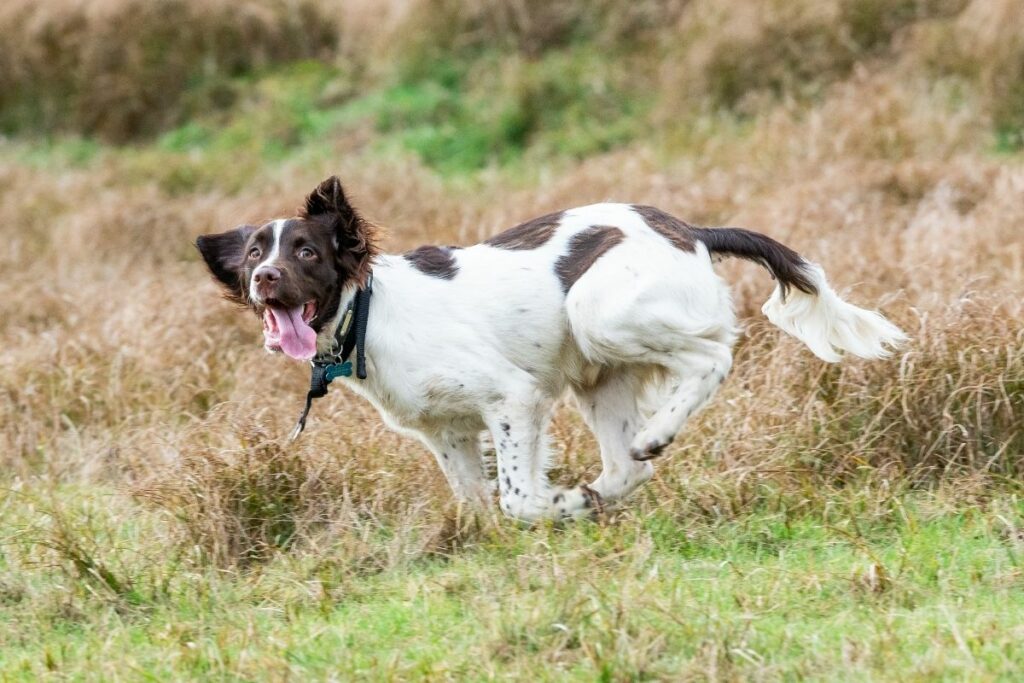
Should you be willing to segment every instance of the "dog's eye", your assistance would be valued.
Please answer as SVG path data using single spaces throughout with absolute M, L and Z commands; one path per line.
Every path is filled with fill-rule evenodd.
M 261 254 L 260 248 L 254 246 L 249 250 L 248 254 L 248 258 L 254 260 L 259 258 Z
M 308 247 L 303 247 L 298 251 L 298 256 L 303 259 L 307 260 L 316 258 L 316 252 L 312 249 Z

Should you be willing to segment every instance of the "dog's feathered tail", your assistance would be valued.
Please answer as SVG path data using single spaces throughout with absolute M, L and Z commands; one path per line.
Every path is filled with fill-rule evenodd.
M 710 253 L 733 256 L 757 262 L 769 270 L 777 281 L 777 288 L 761 309 L 773 324 L 804 342 L 815 355 L 828 362 L 839 362 L 843 351 L 864 358 L 882 358 L 908 338 L 901 330 L 877 312 L 862 309 L 842 300 L 830 286 L 822 269 L 817 265 L 806 261 L 792 249 L 762 234 L 737 228 L 694 228 L 695 235 L 707 248 Z

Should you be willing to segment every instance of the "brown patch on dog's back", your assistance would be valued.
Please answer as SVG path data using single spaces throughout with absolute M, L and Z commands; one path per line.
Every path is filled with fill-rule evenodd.
M 568 252 L 560 257 L 555 264 L 555 272 L 561 282 L 563 291 L 567 292 L 590 267 L 607 251 L 620 243 L 624 238 L 623 232 L 618 228 L 610 226 L 592 226 L 574 235 L 570 240 Z
M 558 226 L 564 212 L 555 212 L 532 220 L 507 230 L 485 241 L 484 244 L 494 247 L 513 250 L 526 250 L 538 248 L 550 240 Z
M 677 248 L 683 251 L 691 252 L 695 250 L 693 227 L 686 223 L 652 206 L 638 205 L 632 205 L 633 210 L 641 216 L 650 228 L 666 239 Z
M 428 245 L 424 245 L 402 256 L 421 272 L 432 277 L 449 280 L 455 277 L 458 271 L 458 266 L 450 248 Z

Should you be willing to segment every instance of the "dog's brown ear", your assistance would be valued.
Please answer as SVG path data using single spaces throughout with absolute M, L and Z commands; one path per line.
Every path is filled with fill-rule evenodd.
M 302 217 L 323 222 L 333 230 L 336 242 L 338 266 L 342 269 L 344 278 L 353 278 L 362 285 L 369 273 L 372 259 L 377 254 L 376 241 L 376 228 L 362 218 L 346 197 L 339 178 L 334 175 L 321 182 L 307 197 L 300 212 Z
M 197 238 L 196 245 L 211 273 L 225 288 L 228 298 L 239 303 L 244 303 L 245 299 L 240 280 L 242 267 L 245 259 L 244 248 L 249 237 L 254 230 L 254 226 L 244 225 L 223 233 L 204 235 Z
M 340 180 L 337 176 L 332 176 L 321 182 L 306 198 L 303 213 L 308 217 L 322 216 L 326 217 L 343 216 L 356 213 L 345 196 Z

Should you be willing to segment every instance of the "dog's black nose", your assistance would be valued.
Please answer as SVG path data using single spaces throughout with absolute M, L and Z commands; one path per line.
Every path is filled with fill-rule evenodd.
M 264 283 L 271 284 L 277 282 L 281 277 L 281 272 L 277 268 L 270 266 L 264 266 L 255 272 L 253 277 L 256 285 L 260 285 Z

